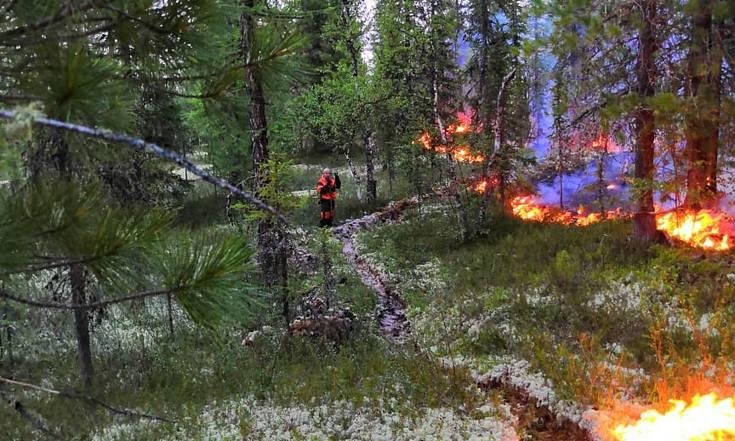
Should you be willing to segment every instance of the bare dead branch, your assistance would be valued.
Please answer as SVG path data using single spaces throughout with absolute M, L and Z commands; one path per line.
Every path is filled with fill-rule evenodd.
M 155 415 L 146 413 L 142 413 L 123 408 L 118 408 L 110 405 L 91 395 L 70 391 L 56 390 L 36 385 L 31 383 L 23 382 L 3 377 L 0 377 L 0 382 L 11 385 L 39 391 L 58 396 L 71 399 L 76 399 L 86 401 L 95 404 L 113 413 L 135 418 L 141 418 L 164 422 L 172 422 L 171 420 Z
M 138 151 L 150 153 L 160 158 L 177 164 L 206 182 L 233 193 L 246 202 L 261 210 L 269 213 L 285 224 L 289 224 L 286 218 L 274 208 L 252 194 L 241 190 L 228 182 L 206 171 L 191 161 L 172 151 L 150 142 L 124 134 L 115 133 L 106 129 L 96 128 L 61 121 L 44 117 L 32 116 L 31 119 L 34 124 L 63 130 L 76 133 L 90 137 L 107 141 L 124 144 Z M 0 108 L 0 118 L 12 120 L 17 116 L 17 112 Z
M 18 274 L 28 274 L 46 270 L 50 270 L 74 264 L 80 264 L 87 263 L 95 259 L 82 258 L 84 259 L 63 259 L 45 264 L 33 265 L 9 271 L 0 272 L 0 278 Z
M 164 289 L 144 291 L 128 295 L 107 300 L 83 304 L 71 303 L 45 302 L 27 299 L 11 293 L 4 288 L 0 288 L 0 297 L 14 302 L 36 307 L 51 309 L 69 310 L 88 309 L 98 308 L 120 303 L 152 297 L 167 295 L 183 290 L 186 287 L 177 287 Z

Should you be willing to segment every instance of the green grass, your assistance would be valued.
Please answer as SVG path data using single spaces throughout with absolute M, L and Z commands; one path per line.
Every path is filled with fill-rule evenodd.
M 413 408 L 448 406 L 453 408 L 476 399 L 463 388 L 455 386 L 462 381 L 440 369 L 433 359 L 410 348 L 395 348 L 379 336 L 374 317 L 376 299 L 373 293 L 366 289 L 342 257 L 339 242 L 329 237 L 326 244 L 335 269 L 338 304 L 349 306 L 358 318 L 358 327 L 352 337 L 340 346 L 308 338 L 282 338 L 277 335 L 257 339 L 254 346 L 244 348 L 240 343 L 247 331 L 264 325 L 281 326 L 277 305 L 268 306 L 253 319 L 215 334 L 177 322 L 175 336 L 168 335 L 165 314 L 144 315 L 133 305 L 121 307 L 137 326 L 156 330 L 154 340 L 143 346 L 132 343 L 107 351 L 95 346 L 95 384 L 92 391 L 95 396 L 114 406 L 162 415 L 186 424 L 194 424 L 201 410 L 212 403 L 252 396 L 282 405 L 302 405 L 343 400 L 366 406 L 393 398 Z M 0 356 L 0 374 L 59 389 L 80 389 L 73 342 L 66 349 L 34 359 L 24 359 L 24 351 L 43 340 L 29 330 L 16 344 L 16 359 L 12 368 L 5 353 Z M 119 420 L 98 406 L 23 389 L 12 388 L 18 399 L 70 439 L 84 439 L 91 432 Z M 37 439 L 39 435 L 9 406 L 0 408 L 0 433 L 9 433 L 9 439 Z M 293 273 L 290 284 L 294 296 L 305 289 L 320 286 L 322 276 L 305 277 Z M 42 325 L 61 329 L 63 338 L 73 341 L 70 317 L 62 312 L 58 317 L 65 319 Z M 318 255 L 321 239 L 316 235 L 307 245 Z M 27 323 L 40 323 L 47 319 L 39 317 Z
M 133 408 L 178 420 L 197 414 L 209 403 L 252 395 L 259 399 L 268 399 L 273 403 L 287 405 L 309 404 L 343 399 L 361 405 L 393 398 L 419 407 L 457 406 L 465 401 L 463 388 L 455 388 L 456 381 L 437 368 L 435 363 L 419 353 L 392 350 L 383 339 L 368 332 L 364 332 L 339 347 L 325 346 L 306 338 L 294 338 L 281 341 L 260 341 L 253 347 L 244 348 L 235 342 L 222 343 L 197 333 L 181 333 L 173 339 L 159 342 L 156 349 L 144 354 L 125 354 L 97 361 L 97 385 L 93 391 L 99 398 L 116 406 Z M 17 397 L 26 405 L 63 430 L 65 435 L 76 437 L 112 422 L 110 414 L 96 406 L 40 394 L 27 395 L 21 390 Z M 34 432 L 6 405 L 0 412 L 0 430 L 11 435 L 11 439 L 34 439 Z M 76 376 L 73 357 L 64 357 L 57 360 L 54 377 Z
M 731 255 L 655 246 L 645 248 L 630 239 L 631 224 L 621 221 L 605 222 L 584 228 L 526 222 L 494 215 L 487 230 L 471 241 L 463 241 L 452 213 L 431 211 L 409 214 L 407 221 L 361 235 L 361 244 L 406 288 L 403 293 L 419 319 L 424 311 L 449 325 L 428 327 L 429 338 L 441 349 L 481 358 L 511 355 L 525 358 L 559 385 L 560 396 L 597 403 L 611 388 L 619 372 L 601 373 L 603 364 L 641 368 L 653 376 L 636 391 L 644 396 L 654 395 L 664 381 L 672 390 L 683 386 L 684 370 L 695 377 L 703 364 L 717 367 L 715 377 L 728 369 L 724 367 L 735 354 L 732 341 L 735 330 L 735 276 L 727 276 L 731 271 Z M 443 288 L 431 292 L 402 281 L 418 277 L 413 269 L 432 260 L 438 263 Z M 712 332 L 691 332 L 686 329 L 697 328 L 703 316 L 708 317 Z M 478 333 L 469 337 L 466 322 L 485 319 Z M 602 293 L 611 293 L 621 297 L 611 300 Z M 626 307 L 626 298 L 640 303 Z M 668 325 L 674 317 L 678 324 Z

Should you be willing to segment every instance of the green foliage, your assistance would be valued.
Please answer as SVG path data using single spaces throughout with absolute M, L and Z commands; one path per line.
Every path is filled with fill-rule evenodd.
M 57 182 L 52 184 L 26 187 L 19 193 L 5 192 L 0 203 L 0 232 L 6 251 L 0 259 L 1 274 L 41 272 L 48 268 L 63 267 L 72 262 L 80 263 L 92 274 L 97 285 L 112 297 L 139 287 L 173 290 L 178 300 L 195 321 L 212 327 L 220 319 L 241 317 L 249 308 L 241 309 L 238 305 L 247 305 L 248 298 L 243 296 L 243 278 L 250 262 L 251 251 L 243 239 L 228 235 L 212 236 L 170 232 L 171 216 L 160 211 L 123 209 L 110 203 L 98 190 L 67 183 Z
M 164 287 L 182 287 L 176 290 L 176 299 L 195 323 L 211 327 L 232 320 L 240 322 L 257 307 L 256 298 L 245 290 L 243 276 L 251 261 L 252 251 L 245 239 L 234 235 L 210 235 L 201 233 L 193 235 L 189 232 L 183 232 L 168 240 L 157 254 L 157 267 L 161 267 L 161 276 Z
M 122 81 L 115 79 L 122 71 L 121 67 L 115 60 L 97 57 L 85 47 L 75 45 L 65 48 L 49 47 L 49 52 L 44 58 L 47 64 L 39 69 L 37 77 L 32 79 L 25 89 L 29 91 L 43 91 L 41 98 L 44 103 L 46 113 L 52 118 L 103 126 L 113 129 L 124 129 L 130 126 L 131 116 L 130 112 L 132 101 L 130 91 Z
M 550 278 L 551 282 L 557 285 L 562 289 L 568 289 L 573 288 L 576 284 L 575 282 L 578 277 L 581 270 L 581 263 L 570 255 L 567 250 L 561 250 L 556 254 L 552 263 Z

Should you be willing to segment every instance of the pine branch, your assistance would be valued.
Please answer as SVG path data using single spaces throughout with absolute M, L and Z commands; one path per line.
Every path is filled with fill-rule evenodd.
M 123 134 L 115 133 L 106 129 L 95 128 L 37 116 L 30 116 L 30 120 L 35 124 L 81 134 L 90 137 L 127 145 L 136 150 L 149 153 L 168 161 L 176 163 L 191 173 L 199 177 L 203 180 L 237 195 L 246 202 L 263 211 L 270 213 L 287 226 L 288 222 L 284 216 L 275 209 L 250 193 L 243 191 L 224 180 L 211 174 L 191 161 L 170 150 L 164 148 L 154 143 L 147 142 L 142 139 Z M 11 120 L 18 116 L 17 112 L 4 109 L 0 109 L 0 118 Z
M 34 265 L 14 270 L 0 272 L 0 278 L 18 274 L 27 274 L 54 269 L 75 264 L 81 264 L 88 263 L 95 259 L 82 258 L 84 259 L 66 259 L 44 264 Z
M 44 302 L 31 300 L 12 294 L 3 288 L 0 288 L 0 297 L 14 302 L 36 307 L 51 309 L 71 310 L 84 309 L 92 309 L 135 300 L 172 294 L 186 288 L 184 287 L 177 287 L 173 288 L 161 289 L 156 290 L 144 291 L 124 296 L 102 301 L 82 304 L 72 303 Z
M 63 6 L 53 15 L 42 19 L 36 22 L 16 27 L 0 33 L 0 40 L 7 40 L 8 38 L 20 36 L 26 33 L 42 30 L 67 19 L 76 12 L 82 12 L 94 8 L 99 1 L 100 0 L 89 0 L 75 7 L 69 2 L 65 2 Z
M 62 397 L 72 399 L 76 399 L 86 401 L 97 405 L 113 413 L 130 417 L 142 418 L 164 422 L 172 422 L 171 420 L 155 415 L 145 413 L 141 413 L 126 409 L 117 408 L 110 405 L 93 396 L 76 392 L 51 389 L 33 384 L 10 379 L 4 377 L 0 377 L 0 382 L 29 389 L 35 390 Z
M 129 14 L 123 10 L 113 6 L 114 5 L 107 5 L 103 7 L 117 13 L 131 21 L 136 22 L 140 24 L 146 28 L 158 34 L 165 35 L 175 33 L 171 30 L 159 27 L 147 22 L 141 18 L 133 16 Z

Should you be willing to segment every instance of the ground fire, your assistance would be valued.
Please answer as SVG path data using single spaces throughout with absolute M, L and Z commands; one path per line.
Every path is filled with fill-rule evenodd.
M 735 237 L 735 221 L 723 213 L 710 210 L 671 210 L 656 213 L 657 228 L 674 241 L 683 243 L 693 247 L 709 250 L 722 251 L 731 249 L 733 245 L 732 237 Z M 629 218 L 630 214 L 619 208 L 612 210 L 608 210 L 603 214 L 599 212 L 589 212 L 586 208 L 581 206 L 575 211 L 567 211 L 554 206 L 541 204 L 534 196 L 517 196 L 510 201 L 510 208 L 514 216 L 525 220 L 579 226 L 587 226 L 601 221 L 605 219 L 618 219 Z M 483 181 L 473 187 L 476 191 L 483 192 L 487 184 Z
M 614 441 L 730 441 L 735 440 L 735 405 L 732 398 L 720 399 L 714 392 L 702 396 L 696 395 L 689 403 L 679 400 L 671 400 L 670 409 L 663 413 L 653 409 L 643 412 L 638 420 L 629 424 L 618 424 L 609 431 Z
M 731 237 L 734 229 L 733 220 L 722 213 L 711 210 L 687 210 L 685 211 L 672 211 L 657 214 L 656 218 L 657 228 L 676 240 L 701 248 L 720 251 L 730 249 L 732 245 Z
M 712 210 L 689 210 L 680 209 L 665 211 L 656 210 L 657 229 L 665 234 L 673 242 L 707 250 L 724 251 L 732 248 L 735 235 L 735 220 L 723 213 Z M 592 211 L 581 205 L 574 211 L 565 210 L 555 206 L 540 203 L 535 196 L 521 195 L 510 199 L 510 208 L 513 215 L 524 220 L 583 227 L 597 223 L 603 220 L 631 218 L 632 214 L 619 208 L 602 212 Z M 435 142 L 429 132 L 423 132 L 418 139 L 418 143 L 426 150 L 448 155 L 455 161 L 465 163 L 483 163 L 486 158 L 483 154 L 473 153 L 467 145 L 461 143 L 462 136 L 471 133 L 480 133 L 483 127 L 472 127 L 472 114 L 459 112 L 455 121 L 444 130 L 447 145 Z M 609 152 L 620 150 L 619 146 L 602 134 L 591 142 L 591 149 L 604 149 Z M 469 185 L 469 189 L 478 193 L 485 193 L 489 179 L 480 179 Z M 612 182 L 606 185 L 608 191 L 617 190 L 618 186 Z M 491 180 L 489 185 L 493 186 L 497 183 Z
M 551 223 L 558 223 L 568 225 L 585 226 L 593 224 L 605 219 L 614 219 L 623 218 L 627 216 L 621 209 L 609 210 L 604 213 L 594 212 L 588 212 L 582 205 L 575 212 L 563 210 L 557 207 L 540 204 L 533 196 L 517 196 L 510 201 L 512 213 L 517 217 L 526 220 L 528 220 Z

